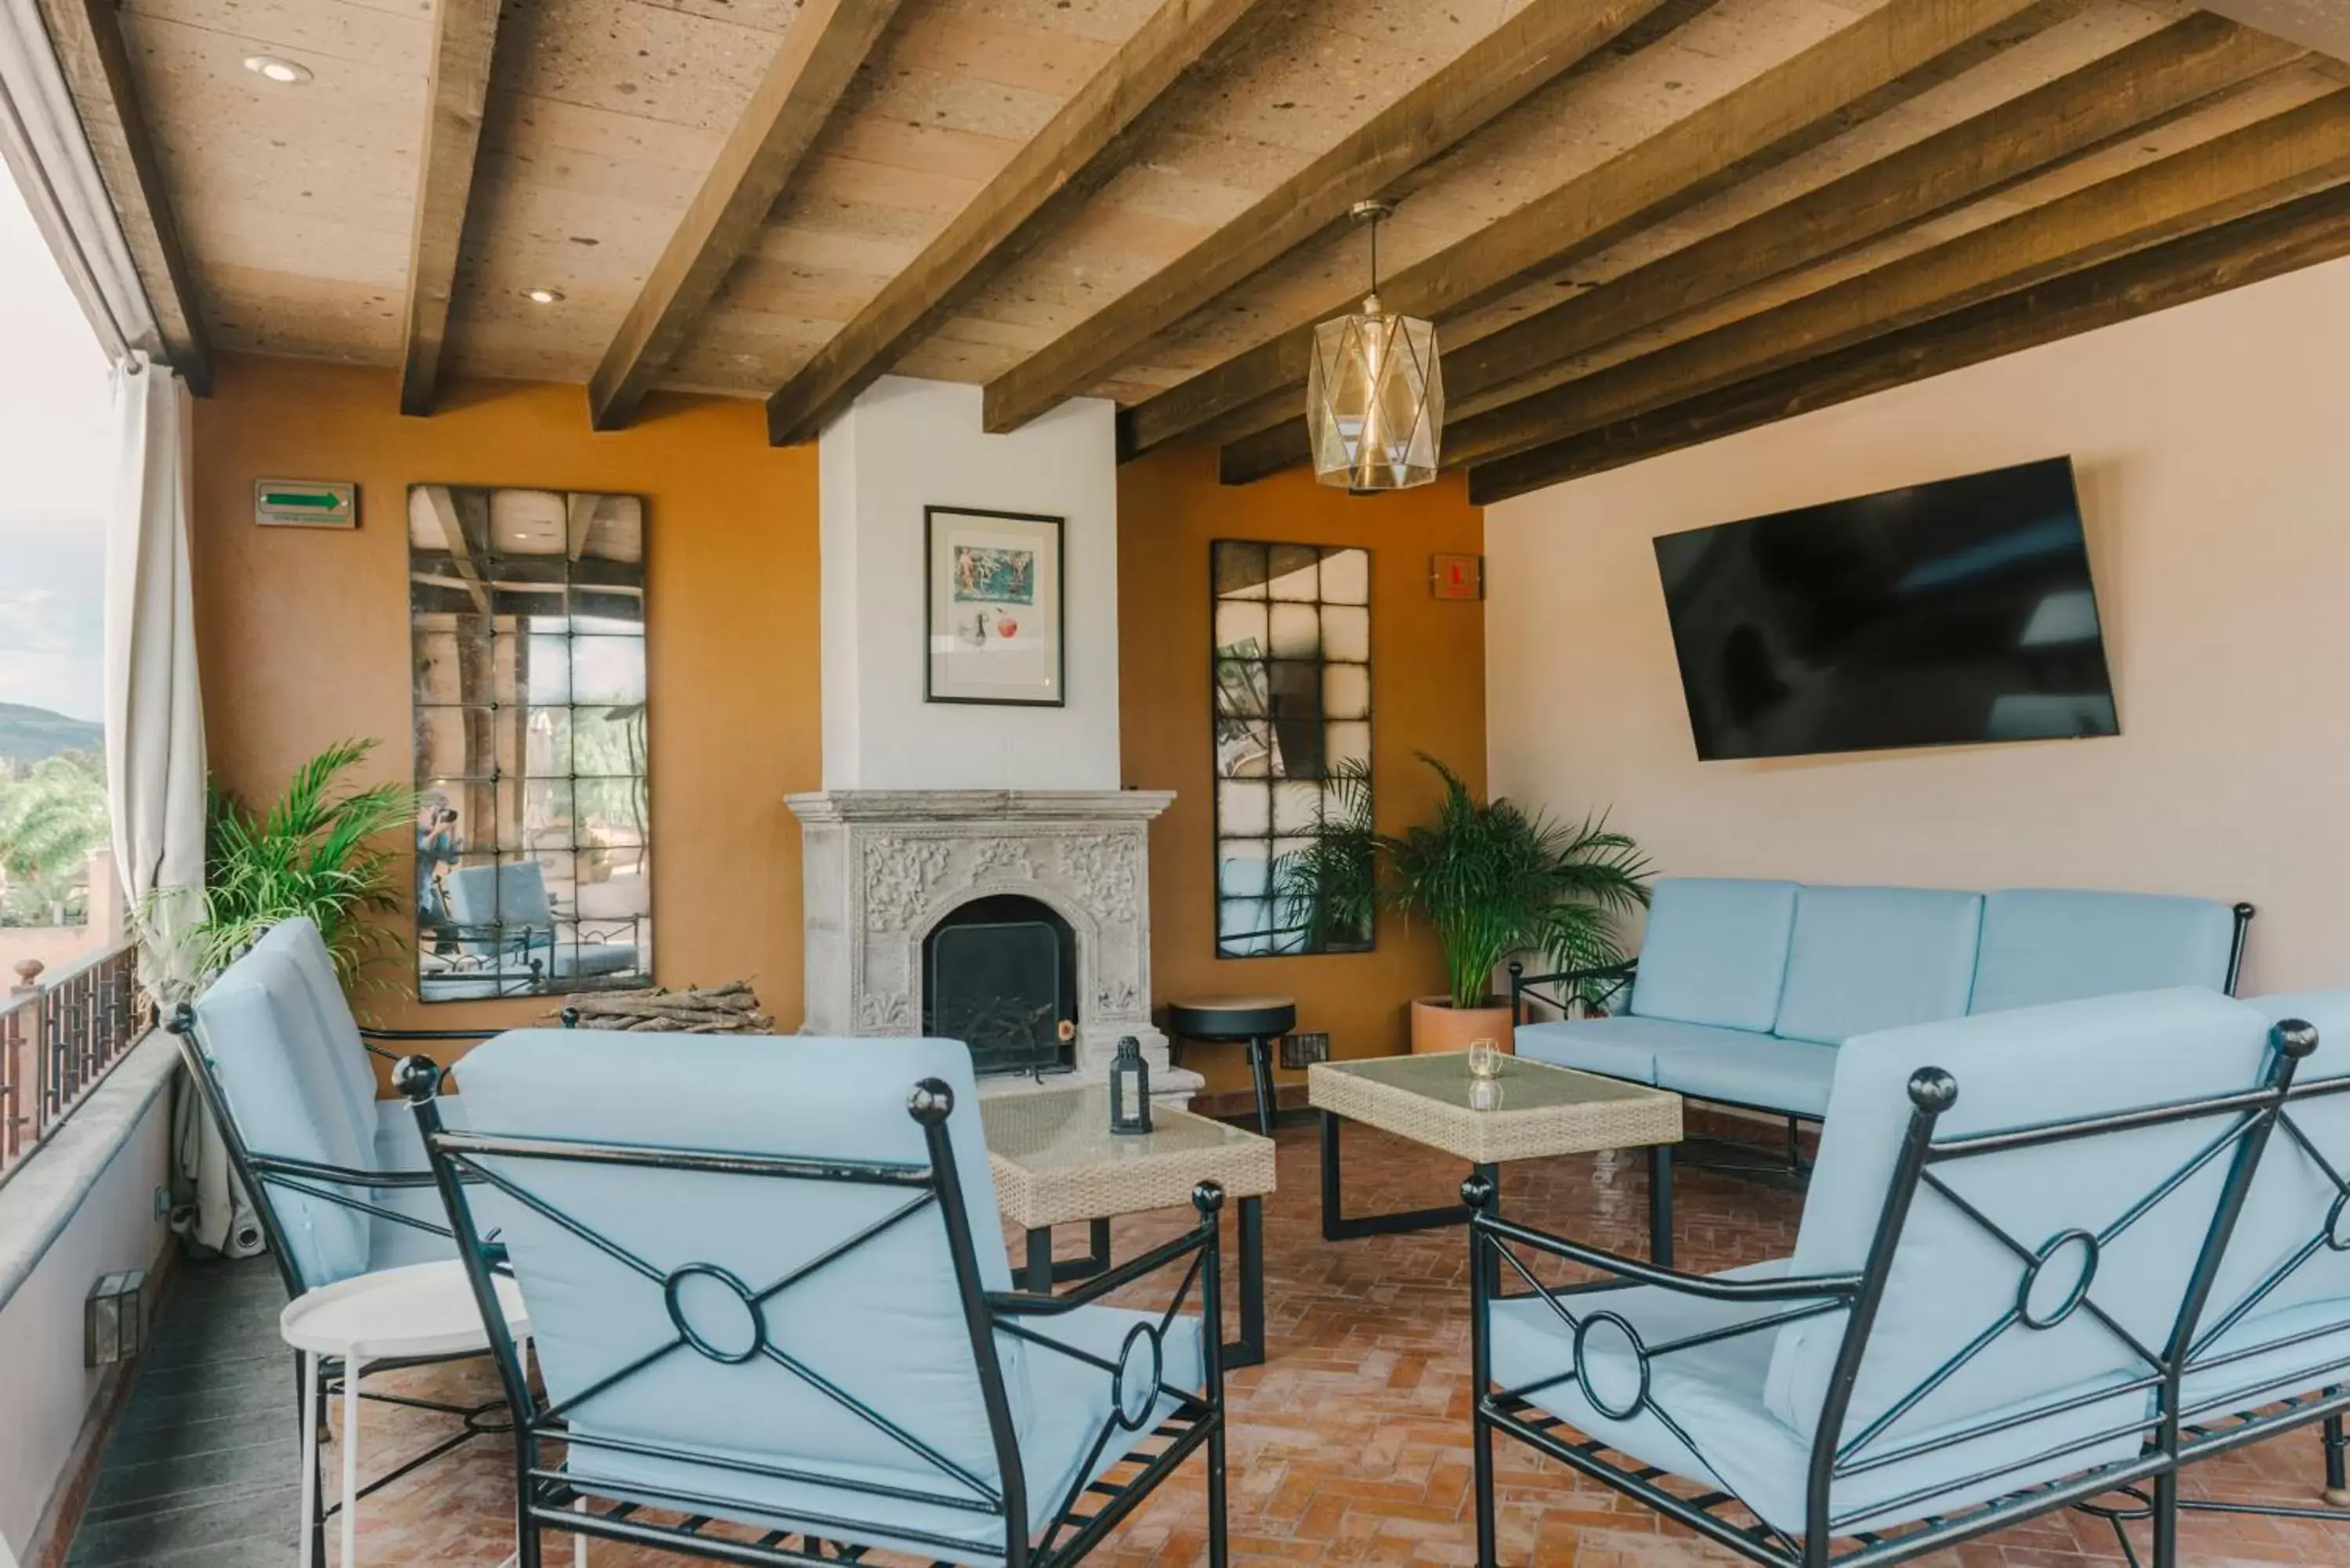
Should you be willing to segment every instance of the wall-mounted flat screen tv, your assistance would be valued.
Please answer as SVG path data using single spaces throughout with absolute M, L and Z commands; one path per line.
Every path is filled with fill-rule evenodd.
M 2116 735 L 2118 727 L 2071 463 L 2059 458 L 1655 538 L 1654 543 L 1697 751 L 1702 760 L 1772 757 L 1892 748 Z

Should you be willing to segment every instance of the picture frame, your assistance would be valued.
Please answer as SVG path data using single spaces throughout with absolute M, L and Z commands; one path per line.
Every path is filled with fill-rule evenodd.
M 1049 707 L 1066 706 L 1065 518 L 956 506 L 924 507 L 926 592 L 925 699 L 926 702 Z

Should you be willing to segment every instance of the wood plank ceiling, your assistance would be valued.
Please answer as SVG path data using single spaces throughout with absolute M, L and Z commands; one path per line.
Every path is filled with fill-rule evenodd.
M 1304 461 L 1303 393 L 1311 327 L 1362 293 L 1368 255 L 1345 209 L 1375 194 L 1399 202 L 1379 243 L 1386 303 L 1439 320 L 1451 408 L 1444 460 L 1492 500 L 2350 253 L 2350 30 L 2313 0 L 2215 0 L 2228 16 L 2166 0 L 40 0 L 174 357 L 200 374 L 209 348 L 400 366 L 404 410 L 426 413 L 445 374 L 578 382 L 599 429 L 627 422 L 656 387 L 766 399 L 776 441 L 804 441 L 883 372 L 983 383 L 989 428 L 1013 429 L 1075 395 L 1116 398 L 1127 456 L 1181 440 L 1220 442 L 1226 481 L 1242 483 Z M 311 79 L 286 87 L 247 67 L 255 55 L 292 61 Z

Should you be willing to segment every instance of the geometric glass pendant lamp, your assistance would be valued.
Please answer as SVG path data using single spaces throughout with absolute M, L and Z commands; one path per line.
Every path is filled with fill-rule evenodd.
M 1435 330 L 1430 322 L 1384 311 L 1377 293 L 1377 224 L 1393 210 L 1384 202 L 1362 202 L 1351 210 L 1356 222 L 1371 224 L 1371 291 L 1358 310 L 1316 326 L 1306 394 L 1309 433 L 1317 481 L 1365 492 L 1401 489 L 1430 483 L 1437 476 L 1443 410 L 1443 393 Z

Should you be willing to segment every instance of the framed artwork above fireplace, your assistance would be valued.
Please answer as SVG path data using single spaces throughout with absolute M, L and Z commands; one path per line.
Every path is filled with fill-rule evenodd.
M 927 701 L 1064 707 L 1066 668 L 1062 517 L 931 505 L 925 508 L 925 553 L 928 600 L 925 698 Z

